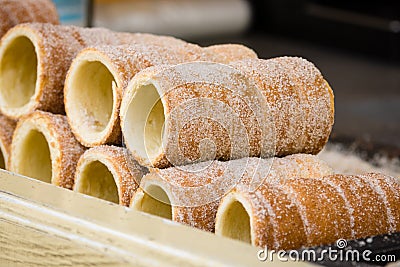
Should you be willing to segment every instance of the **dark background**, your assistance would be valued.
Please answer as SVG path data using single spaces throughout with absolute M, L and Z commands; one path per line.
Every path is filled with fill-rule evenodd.
M 222 36 L 193 40 L 203 45 L 226 42 L 236 42 L 243 43 L 254 49 L 262 59 L 285 55 L 301 56 L 313 62 L 321 70 L 335 92 L 336 116 L 331 139 L 347 144 L 356 143 L 367 150 L 386 153 L 393 157 L 400 157 L 400 1 L 302 1 L 250 1 L 253 13 L 253 20 L 250 28 L 244 34 L 232 36 Z

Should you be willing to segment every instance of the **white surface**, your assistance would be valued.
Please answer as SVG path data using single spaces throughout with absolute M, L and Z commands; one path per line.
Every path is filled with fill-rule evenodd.
M 334 145 L 328 144 L 317 156 L 326 162 L 333 168 L 336 173 L 347 174 L 362 174 L 366 173 L 373 172 L 383 173 L 400 179 L 400 161 L 395 159 L 391 160 L 387 158 L 382 156 L 377 156 L 375 160 L 376 164 L 374 165 L 364 160 L 356 153 L 346 149 L 338 145 Z

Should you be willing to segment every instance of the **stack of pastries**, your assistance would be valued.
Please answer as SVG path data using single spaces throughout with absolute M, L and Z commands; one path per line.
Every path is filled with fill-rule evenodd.
M 397 179 L 380 174 L 344 175 L 336 174 L 327 164 L 316 157 L 328 141 L 334 120 L 334 96 L 331 88 L 318 69 L 309 61 L 296 57 L 260 59 L 252 49 L 236 44 L 226 44 L 202 47 L 173 37 L 139 33 L 120 33 L 101 28 L 88 28 L 32 22 L 20 24 L 7 31 L 0 42 L 0 146 L 5 169 L 79 192 L 221 235 L 272 249 L 290 249 L 331 243 L 340 238 L 350 239 L 391 232 L 400 231 L 400 185 Z

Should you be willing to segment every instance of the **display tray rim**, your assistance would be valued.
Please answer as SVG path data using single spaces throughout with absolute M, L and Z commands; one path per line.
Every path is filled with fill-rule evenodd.
M 58 260 L 71 263 L 75 266 L 85 266 L 89 263 L 96 264 L 96 260 L 108 262 L 106 266 L 265 266 L 266 262 L 260 262 L 257 257 L 258 248 L 183 225 L 92 197 L 0 169 L 0 240 L 2 244 L 0 250 L 6 253 L 0 253 L 0 263 L 13 264 L 17 266 L 36 266 L 28 264 L 43 257 L 44 262 L 51 260 L 54 264 Z M 78 259 L 73 259 L 72 253 L 64 255 L 60 247 L 68 251 L 81 251 Z M 271 266 L 277 266 L 288 265 L 284 262 L 274 261 Z M 296 262 L 301 265 L 310 266 L 311 264 L 303 262 Z M 51 244 L 46 248 L 41 248 L 47 241 Z M 38 242 L 37 234 L 44 240 Z M 85 258 L 85 251 L 89 251 L 88 258 Z M 22 237 L 23 232 L 28 233 Z

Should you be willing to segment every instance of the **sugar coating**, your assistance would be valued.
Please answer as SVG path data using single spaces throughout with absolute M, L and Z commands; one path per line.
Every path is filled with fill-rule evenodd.
M 155 65 L 168 64 L 176 64 L 184 62 L 197 60 L 201 54 L 201 48 L 195 45 L 189 44 L 177 39 L 161 36 L 154 36 L 147 34 L 127 34 L 131 39 L 131 44 L 121 45 L 105 45 L 89 47 L 81 51 L 74 60 L 69 71 L 64 92 L 68 95 L 66 92 L 73 89 L 68 87 L 68 79 L 74 79 L 72 74 L 75 68 L 80 68 L 79 62 L 83 60 L 88 61 L 92 60 L 97 61 L 101 58 L 103 63 L 107 62 L 107 67 L 113 75 L 115 80 L 115 86 L 113 86 L 114 94 L 114 108 L 112 112 L 110 122 L 112 126 L 106 134 L 102 133 L 104 136 L 101 140 L 97 142 L 86 140 L 82 136 L 79 131 L 79 127 L 75 127 L 76 123 L 73 117 L 69 116 L 68 109 L 68 101 L 73 101 L 66 97 L 64 98 L 68 118 L 74 133 L 82 144 L 91 147 L 103 144 L 121 144 L 121 131 L 119 119 L 119 114 L 123 93 L 130 80 L 140 71 Z M 89 117 L 83 113 L 82 116 Z
M 238 71 L 226 65 L 209 62 L 194 62 L 190 63 L 180 64 L 170 67 L 164 65 L 146 69 L 135 76 L 132 80 L 129 89 L 146 80 L 151 80 L 158 85 L 158 89 L 163 100 L 164 110 L 167 119 L 164 134 L 165 138 L 164 151 L 149 165 L 155 167 L 162 168 L 173 165 L 182 165 L 215 159 L 233 159 L 255 154 L 272 155 L 273 145 L 273 138 L 268 138 L 272 142 L 263 149 L 260 147 L 262 127 L 270 126 L 264 115 L 263 103 L 257 89 Z M 148 165 L 145 159 L 138 157 L 138 161 Z M 211 148 L 214 144 L 216 149 L 214 158 Z M 201 141 L 205 147 L 200 151 Z M 211 142 L 202 142 L 208 138 Z M 132 152 L 135 156 L 134 148 Z
M 237 44 L 220 44 L 204 47 L 204 56 L 207 60 L 221 63 L 228 64 L 235 61 L 247 59 L 254 59 L 258 58 L 257 54 L 251 49 L 243 45 Z
M 65 78 L 72 61 L 81 50 L 87 47 L 102 45 L 117 45 L 137 43 L 146 44 L 163 44 L 172 43 L 176 46 L 187 45 L 184 41 L 171 37 L 148 34 L 134 34 L 114 32 L 110 30 L 102 28 L 84 28 L 75 26 L 55 25 L 44 23 L 24 23 L 16 26 L 6 34 L 5 38 L 15 38 L 27 32 L 33 33 L 36 39 L 32 41 L 36 49 L 38 60 L 38 78 L 40 86 L 36 90 L 38 93 L 36 99 L 30 100 L 35 102 L 34 110 L 38 109 L 58 114 L 64 114 L 63 95 L 63 90 Z
M 93 143 L 83 139 L 80 134 L 77 127 L 74 127 L 74 121 L 68 114 L 68 110 L 66 110 L 68 118 L 74 133 L 82 144 L 91 147 L 103 144 L 121 144 L 121 132 L 118 114 L 123 92 L 132 78 L 140 71 L 152 66 L 161 65 L 169 65 L 201 60 L 206 60 L 218 62 L 225 62 L 247 58 L 256 58 L 254 51 L 241 45 L 230 44 L 224 45 L 219 45 L 203 48 L 197 45 L 188 43 L 172 37 L 138 33 L 134 34 L 126 33 L 121 33 L 124 39 L 130 39 L 129 44 L 123 45 L 105 45 L 89 47 L 81 51 L 74 60 L 69 71 L 70 74 L 81 59 L 88 60 L 92 57 L 96 60 L 100 58 L 108 63 L 108 67 L 116 77 L 116 85 L 113 89 L 116 91 L 114 101 L 116 104 L 110 121 L 113 125 L 101 141 Z M 73 79 L 72 75 L 68 74 L 64 93 L 68 89 L 68 79 Z M 67 97 L 63 101 L 69 101 Z

